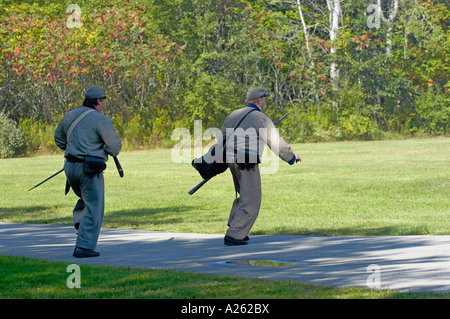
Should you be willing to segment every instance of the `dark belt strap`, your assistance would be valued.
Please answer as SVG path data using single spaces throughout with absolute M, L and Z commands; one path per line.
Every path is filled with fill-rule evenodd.
M 84 159 L 77 159 L 79 158 L 68 156 L 70 157 L 66 157 L 66 160 L 71 163 L 84 162 Z

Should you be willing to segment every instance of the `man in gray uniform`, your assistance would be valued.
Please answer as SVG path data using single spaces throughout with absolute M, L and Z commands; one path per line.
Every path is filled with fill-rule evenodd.
M 54 137 L 56 145 L 65 152 L 65 160 L 64 170 L 69 184 L 79 199 L 73 210 L 73 217 L 74 225 L 78 231 L 75 249 L 73 254 L 76 258 L 100 256 L 95 250 L 104 214 L 104 182 L 103 171 L 106 167 L 105 163 L 108 159 L 108 155 L 117 156 L 121 150 L 122 144 L 109 118 L 101 114 L 106 97 L 105 88 L 93 86 L 85 94 L 83 106 L 66 113 L 58 125 Z
M 222 134 L 226 135 L 227 140 L 226 149 L 226 161 L 232 173 L 235 189 L 240 196 L 234 200 L 228 222 L 229 227 L 224 238 L 224 244 L 229 246 L 236 245 L 246 245 L 249 239 L 248 234 L 258 216 L 261 204 L 261 180 L 258 165 L 265 143 L 278 157 L 292 165 L 301 160 L 299 156 L 293 152 L 291 148 L 279 134 L 273 123 L 262 111 L 266 104 L 266 98 L 270 95 L 260 88 L 251 88 L 247 93 L 247 106 L 233 112 L 225 119 L 222 129 Z

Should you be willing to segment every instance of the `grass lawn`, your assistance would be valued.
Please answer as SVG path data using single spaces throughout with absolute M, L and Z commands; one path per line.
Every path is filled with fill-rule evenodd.
M 280 161 L 278 173 L 262 175 L 263 200 L 260 214 L 250 234 L 357 235 L 393 235 L 450 234 L 450 137 L 436 139 L 330 143 L 293 145 L 293 150 L 302 157 L 303 163 L 292 166 Z M 88 276 L 83 278 L 85 288 L 69 290 L 60 277 L 67 278 L 66 263 L 54 263 L 0 256 L 0 298 L 255 298 L 415 298 L 428 295 L 418 294 L 401 294 L 390 291 L 372 291 L 367 289 L 318 287 L 298 283 L 269 281 L 129 268 L 89 267 Z M 225 233 L 229 210 L 235 194 L 230 172 L 217 176 L 192 196 L 186 193 L 202 179 L 189 163 L 174 163 L 171 158 L 171 149 L 123 153 L 118 155 L 125 172 L 125 178 L 120 178 L 111 159 L 105 173 L 106 209 L 103 227 L 110 227 L 179 232 Z M 77 198 L 72 192 L 64 196 L 65 177 L 63 173 L 30 192 L 26 191 L 64 166 L 62 155 L 0 160 L 0 222 L 71 224 L 71 212 Z M 269 165 L 262 163 L 261 169 Z
M 260 214 L 250 234 L 383 235 L 450 234 L 449 212 L 450 200 L 450 138 L 439 139 L 309 144 L 294 145 L 293 149 L 302 157 L 303 163 L 292 166 L 280 161 L 278 173 L 262 175 L 263 200 Z M 186 193 L 202 179 L 189 163 L 173 163 L 170 150 L 122 153 L 119 157 L 125 172 L 124 178 L 120 178 L 111 159 L 105 173 L 106 203 L 104 227 L 128 228 L 179 232 L 224 233 L 231 204 L 235 196 L 231 173 L 228 171 L 216 177 L 191 196 Z M 64 197 L 65 178 L 63 173 L 31 191 L 27 190 L 63 167 L 63 155 L 0 160 L 0 187 L 1 193 L 0 222 L 71 224 L 71 212 L 77 198 L 72 191 Z

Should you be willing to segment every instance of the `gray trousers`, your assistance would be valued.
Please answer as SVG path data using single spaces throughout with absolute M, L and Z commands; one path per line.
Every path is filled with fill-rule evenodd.
M 229 227 L 226 233 L 229 236 L 242 241 L 248 234 L 258 216 L 261 204 L 261 180 L 258 165 L 255 165 L 254 168 L 249 168 L 241 169 L 237 164 L 233 163 L 228 165 L 232 173 L 235 189 L 239 194 L 240 196 L 234 200 L 228 222 Z
M 65 161 L 64 170 L 68 181 L 72 189 L 80 199 L 78 201 L 73 210 L 73 220 L 74 224 L 79 223 L 78 233 L 76 242 L 76 246 L 95 250 L 100 232 L 104 214 L 104 180 L 103 173 L 90 175 L 85 174 L 83 170 L 83 163 L 73 163 Z

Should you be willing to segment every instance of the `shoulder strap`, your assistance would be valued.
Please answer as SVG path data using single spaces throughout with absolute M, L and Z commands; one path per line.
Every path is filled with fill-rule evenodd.
M 239 128 L 239 126 L 242 122 L 251 112 L 256 111 L 256 109 L 252 108 L 252 110 L 251 110 L 244 115 L 240 120 L 236 126 L 234 127 L 233 132 L 235 131 L 238 126 Z M 226 138 L 224 138 L 223 140 L 223 144 L 225 147 L 226 142 Z
M 67 142 L 73 130 L 78 123 L 88 114 L 95 111 L 94 109 L 89 109 L 89 110 L 84 112 L 76 118 L 74 122 L 72 123 L 67 132 Z
M 235 127 L 234 129 L 235 131 L 238 126 L 239 128 L 239 126 L 242 122 L 251 112 L 256 111 L 256 109 L 252 108 L 252 110 L 251 110 L 244 115 Z

